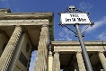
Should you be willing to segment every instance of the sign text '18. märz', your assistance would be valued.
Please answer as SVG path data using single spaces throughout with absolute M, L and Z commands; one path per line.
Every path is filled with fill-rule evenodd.
M 68 22 L 86 22 L 86 19 L 82 18 L 69 18 L 71 19 L 65 18 L 65 21 Z
M 77 23 L 82 24 L 90 24 L 91 23 L 87 14 L 85 13 L 61 13 L 61 23 L 64 24 L 73 24 Z

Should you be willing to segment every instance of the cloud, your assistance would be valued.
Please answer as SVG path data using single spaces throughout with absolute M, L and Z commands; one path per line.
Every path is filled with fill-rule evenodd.
M 54 40 L 72 40 L 71 34 L 72 35 L 71 31 L 70 31 L 66 28 L 61 28 L 63 29 L 59 30 L 58 38 Z
M 79 5 L 82 10 L 84 10 L 88 11 L 93 7 L 90 3 L 86 2 L 81 2 L 80 5 Z
M 95 30 L 104 25 L 106 25 L 106 16 L 104 16 L 104 17 L 97 21 L 95 21 L 93 26 L 88 28 L 88 29 L 85 31 L 89 33 Z M 81 30 L 84 30 L 86 26 L 85 26 L 81 28 L 83 29 Z
M 103 32 L 96 37 L 101 40 L 106 40 L 106 31 L 104 32 Z

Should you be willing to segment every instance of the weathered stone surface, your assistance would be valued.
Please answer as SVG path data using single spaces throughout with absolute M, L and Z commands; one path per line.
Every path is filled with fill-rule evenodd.
M 23 29 L 19 26 L 16 26 L 16 27 L 8 43 L 5 48 L 4 53 L 3 51 L 2 55 L 0 59 L 0 70 L 3 71 L 7 71 L 7 69 L 11 60 L 15 49 L 21 34 L 22 30 Z
M 98 54 L 102 65 L 104 69 L 104 71 L 106 71 L 106 59 L 103 53 L 104 52 L 99 52 Z
M 41 20 L 42 19 L 38 20 L 29 20 L 25 19 L 27 20 L 2 20 L 0 21 L 0 25 L 5 26 L 20 25 L 25 25 L 23 26 L 31 25 L 29 26 L 33 25 L 37 25 L 35 26 L 40 25 L 50 25 L 48 24 L 49 20 L 45 19 Z
M 80 50 L 82 50 L 80 46 L 80 43 L 77 41 L 52 41 L 52 46 L 54 47 L 52 47 L 54 51 L 60 51 L 64 52 L 69 51 L 76 52 L 78 50 L 82 51 Z M 105 51 L 106 47 L 104 46 L 106 46 L 105 41 L 96 41 L 98 42 L 94 41 L 96 42 L 90 41 L 91 42 L 86 41 L 85 44 L 87 51 L 97 52 L 98 51 Z M 67 47 L 66 48 L 66 46 L 67 46 Z M 99 47 L 98 48 L 98 46 L 99 46 Z
M 79 69 L 79 71 L 86 71 L 84 63 L 82 56 L 81 51 L 78 51 L 76 54 L 77 61 Z
M 60 71 L 60 64 L 59 53 L 57 52 L 55 52 L 53 62 L 53 71 Z
M 48 19 L 52 21 L 54 20 L 52 20 L 53 18 L 53 13 L 51 12 L 37 12 L 27 13 L 23 12 L 25 13 L 11 13 L 1 14 L 0 19 L 6 19 L 4 20 L 13 19 Z
M 48 60 L 48 71 L 52 71 L 53 67 L 53 58 L 52 53 L 53 52 L 49 51 Z
M 42 26 L 40 34 L 40 38 L 38 48 L 38 52 L 36 57 L 35 70 L 36 71 L 47 71 L 47 67 L 48 55 L 48 48 L 47 47 L 49 43 L 49 32 L 48 27 L 49 26 L 46 25 Z
M 2 8 L 0 9 L 0 13 L 10 13 L 11 12 L 10 9 L 4 8 L 6 9 Z

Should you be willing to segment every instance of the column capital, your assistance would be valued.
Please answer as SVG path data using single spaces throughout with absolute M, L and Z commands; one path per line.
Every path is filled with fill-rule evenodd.
M 104 53 L 104 51 L 98 51 L 98 53 Z
M 77 53 L 82 53 L 82 51 L 74 51 Z
M 15 27 L 22 27 L 19 25 L 15 25 Z
M 48 27 L 50 25 L 45 24 L 43 25 L 41 26 L 43 27 Z
M 52 55 L 52 51 L 49 51 L 49 55 Z
M 15 28 L 17 28 L 17 27 L 22 29 L 22 33 L 23 31 L 23 27 L 20 25 L 15 25 Z
M 61 52 L 59 51 L 54 51 L 54 54 L 59 54 Z

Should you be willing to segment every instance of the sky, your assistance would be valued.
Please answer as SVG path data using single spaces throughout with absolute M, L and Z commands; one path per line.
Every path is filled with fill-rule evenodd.
M 78 38 L 70 31 L 66 28 L 59 25 L 60 19 L 60 15 L 59 17 L 58 13 L 66 11 L 67 7 L 72 5 L 77 7 L 80 10 L 85 12 L 89 12 L 89 16 L 92 22 L 94 22 L 94 26 L 93 27 L 89 27 L 84 33 L 85 37 L 84 38 L 85 41 L 105 41 L 106 39 L 106 3 L 105 5 L 106 1 L 106 0 L 0 0 L 0 8 L 10 8 L 12 12 L 54 12 L 54 36 L 55 40 L 78 40 Z M 31 66 L 30 71 L 33 71 L 33 67 L 35 55 L 33 55 L 37 52 L 33 52 L 32 57 L 32 62 Z M 83 31 L 88 25 L 86 26 L 80 26 L 82 33 Z M 75 31 L 75 27 L 71 25 L 72 26 L 68 26 Z

